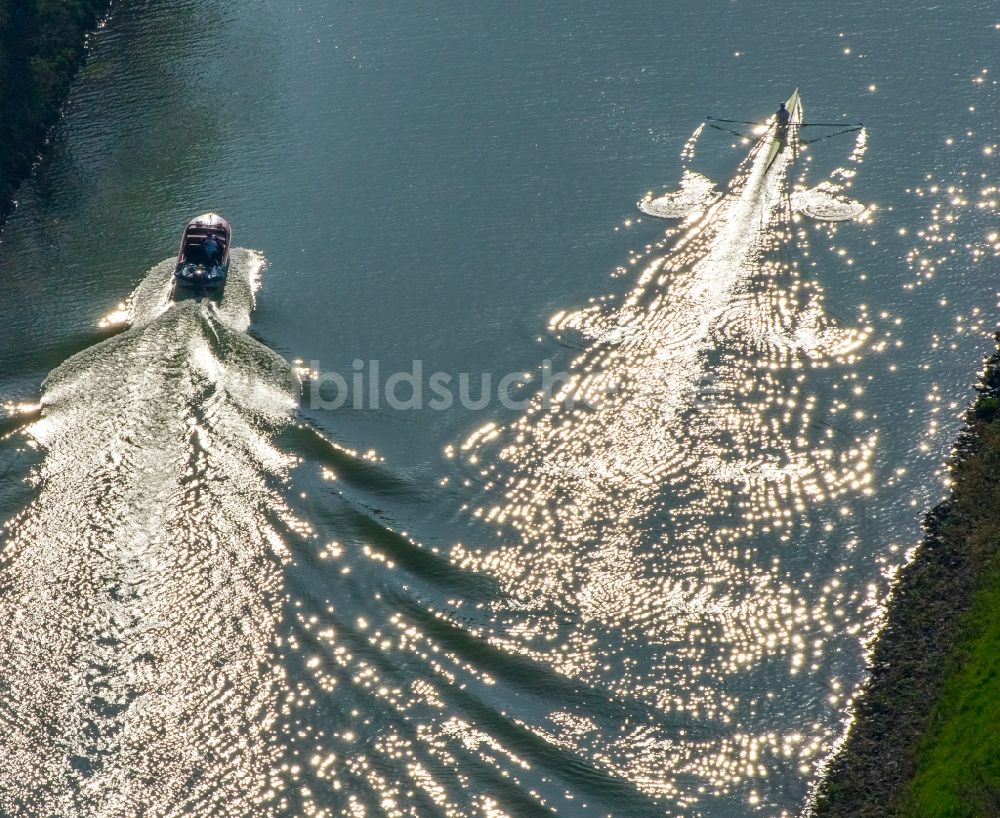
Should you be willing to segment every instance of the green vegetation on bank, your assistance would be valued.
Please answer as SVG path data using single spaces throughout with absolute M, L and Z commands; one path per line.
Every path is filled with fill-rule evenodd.
M 82 60 L 86 32 L 93 28 L 109 5 L 108 0 L 0 0 L 0 220 L 6 217 L 18 186 L 28 175 L 42 147 L 47 130 L 56 120 L 73 76 Z
M 994 558 L 984 589 L 978 594 L 970 613 L 971 636 L 967 645 L 962 646 L 962 665 L 950 680 L 932 713 L 927 735 L 918 748 L 915 775 L 906 794 L 906 800 L 913 815 L 978 817 L 1000 814 L 1000 676 L 998 670 L 1000 654 L 1000 568 Z M 993 430 L 995 450 L 1000 453 L 1000 432 Z
M 976 410 L 979 449 L 962 470 L 962 481 L 956 488 L 956 510 L 965 517 L 955 522 L 981 566 L 982 577 L 962 624 L 962 642 L 956 646 L 943 692 L 932 710 L 926 734 L 918 746 L 915 757 L 916 772 L 903 799 L 909 815 L 978 817 L 1000 814 L 1000 550 L 1000 422 L 996 421 L 997 398 L 981 397 Z
M 872 677 L 857 704 L 855 723 L 842 753 L 835 759 L 816 805 L 816 815 L 858 818 L 982 818 L 1000 815 L 1000 350 L 988 361 L 977 402 L 955 449 L 952 496 L 928 516 L 926 538 L 913 563 L 905 568 L 890 608 L 888 622 L 873 656 Z

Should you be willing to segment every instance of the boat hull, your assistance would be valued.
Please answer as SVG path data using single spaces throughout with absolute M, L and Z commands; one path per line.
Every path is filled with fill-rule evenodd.
M 183 287 L 197 290 L 206 289 L 215 289 L 223 285 L 228 274 L 230 249 L 232 240 L 232 228 L 228 221 L 214 213 L 207 213 L 189 221 L 182 233 L 174 276 L 176 283 Z M 215 241 L 214 252 L 205 246 L 209 238 Z
M 765 166 L 769 169 L 781 151 L 786 148 L 794 146 L 798 136 L 799 127 L 802 122 L 802 115 L 803 111 L 798 88 L 796 88 L 784 105 L 790 114 L 788 124 L 783 127 L 778 125 L 776 117 L 772 118 L 768 134 L 764 138 L 769 140 L 767 158 Z

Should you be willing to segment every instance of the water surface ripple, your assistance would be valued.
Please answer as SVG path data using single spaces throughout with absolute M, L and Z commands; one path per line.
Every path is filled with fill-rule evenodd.
M 554 2 L 523 11 L 502 3 L 399 3 L 121 0 L 100 32 L 39 168 L 0 238 L 0 513 L 0 815 L 23 816 L 599 817 L 799 815 L 843 731 L 891 578 L 920 534 L 919 518 L 945 491 L 944 460 L 995 322 L 998 191 L 995 3 L 722 4 L 641 0 L 625 5 Z M 418 359 L 427 373 L 530 373 L 521 408 L 325 408 L 297 379 L 377 360 L 385 377 Z M 211 209 L 232 220 L 241 249 L 222 301 L 169 301 L 171 254 L 185 220 Z M 760 119 L 799 83 L 812 117 L 867 127 L 769 160 L 770 144 L 705 126 L 705 115 Z M 549 404 L 540 388 L 547 362 L 567 375 Z

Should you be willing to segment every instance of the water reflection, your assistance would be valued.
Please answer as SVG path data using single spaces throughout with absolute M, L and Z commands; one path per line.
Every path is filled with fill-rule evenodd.
M 855 370 L 871 333 L 869 325 L 844 326 L 825 313 L 821 285 L 801 269 L 810 252 L 805 226 L 791 208 L 792 149 L 774 153 L 770 134 L 756 143 L 723 197 L 668 235 L 666 254 L 650 253 L 636 285 L 616 307 L 602 303 L 554 317 L 549 331 L 584 346 L 551 408 L 538 401 L 513 425 L 478 429 L 461 450 L 487 488 L 475 514 L 497 527 L 497 547 L 455 547 L 451 557 L 458 566 L 495 577 L 506 596 L 484 634 L 490 643 L 600 692 L 634 715 L 619 721 L 580 712 L 571 704 L 540 716 L 534 732 L 652 796 L 686 808 L 711 794 L 759 804 L 772 772 L 808 773 L 832 736 L 827 708 L 844 700 L 832 658 L 871 610 L 867 590 L 841 586 L 838 564 L 824 558 L 825 540 L 873 489 L 871 463 L 878 437 L 864 404 L 864 387 Z M 786 698 L 784 678 L 812 675 L 818 700 L 804 705 Z M 831 199 L 853 172 L 844 167 L 825 184 Z M 865 152 L 861 139 L 849 165 L 857 166 Z
M 287 533 L 300 528 L 275 488 L 292 461 L 269 441 L 297 404 L 297 381 L 281 358 L 245 335 L 261 256 L 237 249 L 222 304 L 167 302 L 174 261 L 159 264 L 142 283 L 130 311 L 131 329 L 69 359 L 50 374 L 44 386 L 40 416 L 24 429 L 24 446 L 42 455 L 32 477 L 37 497 L 6 525 L 0 579 L 0 680 L 5 756 L 0 799 L 4 814 L 43 816 L 110 815 L 271 814 L 275 795 L 271 778 L 279 750 L 271 731 L 278 719 L 283 682 L 272 655 Z

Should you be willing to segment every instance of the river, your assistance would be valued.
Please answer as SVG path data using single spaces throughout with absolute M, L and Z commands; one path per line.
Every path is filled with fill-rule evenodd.
M 705 3 L 390 4 L 122 1 L 91 41 L 90 57 L 0 243 L 1 430 L 0 655 L 0 814 L 16 816 L 795 816 L 843 735 L 892 578 L 920 537 L 920 518 L 947 490 L 945 461 L 997 322 L 1000 19 L 993 4 Z M 222 301 L 169 301 L 171 263 L 183 223 L 211 209 L 233 222 L 236 249 Z M 767 158 L 746 125 L 708 119 L 762 120 L 799 86 L 805 111 L 804 149 Z M 662 220 L 636 208 L 645 197 L 688 217 Z

